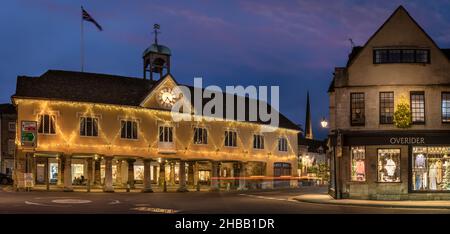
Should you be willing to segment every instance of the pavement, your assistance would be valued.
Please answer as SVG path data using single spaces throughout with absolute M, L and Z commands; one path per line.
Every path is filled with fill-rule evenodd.
M 441 207 L 423 208 L 418 207 L 366 206 L 358 206 L 351 204 L 342 204 L 312 203 L 310 198 L 308 201 L 299 201 L 298 198 L 313 197 L 320 198 L 316 195 L 326 196 L 327 187 L 308 186 L 295 189 L 284 189 L 241 191 L 222 191 L 218 192 L 192 191 L 185 193 L 169 192 L 165 193 L 161 192 L 147 193 L 133 192 L 129 193 L 125 192 L 106 193 L 100 192 L 66 192 L 54 191 L 50 192 L 44 191 L 16 192 L 10 189 L 0 189 L 0 214 L 162 214 L 245 214 L 368 214 L 421 214 L 450 213 L 450 209 L 445 209 Z M 320 201 L 332 200 L 328 198 Z
M 321 204 L 323 204 L 353 206 L 382 207 L 393 208 L 409 208 L 436 209 L 450 209 L 450 201 L 448 200 L 421 201 L 416 200 L 412 201 L 412 200 L 391 201 L 371 200 L 342 199 L 335 199 L 327 194 L 302 194 L 292 199 L 302 202 Z

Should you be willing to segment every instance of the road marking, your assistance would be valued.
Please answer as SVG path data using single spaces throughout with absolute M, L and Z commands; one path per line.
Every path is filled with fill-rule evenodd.
M 57 200 L 52 200 L 53 203 L 64 204 L 81 204 L 89 203 L 93 202 L 89 200 L 75 199 L 55 199 Z
M 111 202 L 107 204 L 113 205 L 115 204 L 119 204 L 122 203 L 118 200 L 114 200 Z
M 29 205 L 44 206 L 52 206 L 50 205 L 39 203 L 32 202 L 26 201 L 25 201 L 25 204 Z
M 256 198 L 261 199 L 271 200 L 286 201 L 293 201 L 289 199 L 278 198 L 263 196 L 248 194 L 240 194 L 238 195 L 244 196 Z
M 131 208 L 131 210 L 135 210 L 145 212 L 162 213 L 167 214 L 171 214 L 179 212 L 179 210 L 169 209 L 160 208 L 146 207 L 137 207 L 135 208 Z

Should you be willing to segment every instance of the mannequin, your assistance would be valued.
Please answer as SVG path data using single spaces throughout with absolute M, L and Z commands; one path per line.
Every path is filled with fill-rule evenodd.
M 437 188 L 437 168 L 436 163 L 432 163 L 430 166 L 429 171 L 429 186 L 430 190 L 436 190 Z

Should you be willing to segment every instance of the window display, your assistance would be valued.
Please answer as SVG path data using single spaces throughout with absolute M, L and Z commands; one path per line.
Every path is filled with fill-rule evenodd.
M 363 147 L 351 147 L 351 180 L 354 181 L 366 181 L 365 166 L 365 148 Z
M 413 162 L 412 169 L 412 184 L 413 190 L 418 191 L 425 191 L 429 190 L 434 191 L 441 191 L 450 190 L 450 159 L 449 155 L 450 151 L 450 147 L 413 147 L 412 162 Z
M 210 180 L 210 171 L 202 170 L 198 172 L 199 174 L 199 180 L 205 182 Z
M 144 178 L 144 166 L 140 165 L 134 165 L 134 179 L 137 180 L 143 180 Z
M 74 185 L 82 185 L 86 179 L 84 175 L 84 164 L 73 164 L 71 165 L 72 169 L 72 180 Z
M 378 149 L 378 182 L 400 182 L 400 149 Z
M 58 163 L 49 163 L 49 182 L 51 183 L 55 183 L 57 182 L 58 172 Z

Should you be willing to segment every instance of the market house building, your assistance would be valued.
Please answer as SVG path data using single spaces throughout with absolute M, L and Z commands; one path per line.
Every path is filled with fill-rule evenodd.
M 440 48 L 401 5 L 362 47 L 354 47 L 345 67 L 339 67 L 335 69 L 334 77 L 329 89 L 330 105 L 330 140 L 332 164 L 332 175 L 330 193 L 337 198 L 376 199 L 450 199 L 450 50 Z M 394 116 L 395 111 L 405 114 L 411 113 L 411 117 L 402 122 L 397 122 Z M 401 128 L 402 123 L 409 127 Z
M 174 122 L 170 111 L 175 99 L 174 90 L 177 84 L 170 72 L 171 50 L 165 46 L 154 43 L 143 53 L 144 78 L 138 78 L 80 72 L 50 70 L 37 77 L 18 76 L 17 81 L 17 88 L 12 100 L 17 110 L 18 131 L 16 142 L 15 185 L 19 190 L 27 185 L 25 173 L 32 174 L 34 183 L 48 188 L 57 186 L 71 192 L 75 185 L 88 188 L 101 187 L 107 192 L 119 188 L 142 189 L 145 193 L 154 189 L 186 191 L 206 187 L 212 190 L 229 189 L 272 188 L 275 181 L 288 181 L 287 186 L 297 186 L 297 141 L 298 127 L 283 115 L 279 114 L 279 125 L 271 132 L 265 132 L 261 129 L 269 124 L 258 119 L 256 121 L 219 118 L 214 120 L 186 121 Z M 31 147 L 24 144 L 21 138 L 21 124 L 25 121 L 37 121 L 37 144 Z M 250 98 L 244 98 L 247 106 Z M 207 103 L 208 99 L 203 99 L 203 104 Z M 234 99 L 243 98 L 234 95 Z M 269 107 L 269 112 L 276 110 Z

